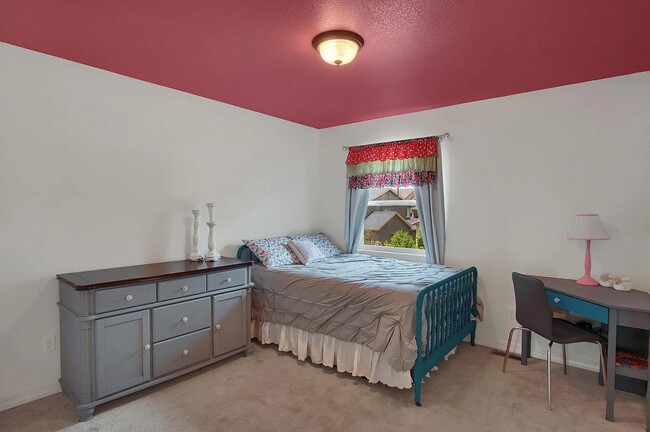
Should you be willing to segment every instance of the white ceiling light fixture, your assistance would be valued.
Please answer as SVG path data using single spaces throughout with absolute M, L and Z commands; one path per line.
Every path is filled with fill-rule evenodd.
M 324 61 L 330 64 L 338 66 L 350 63 L 356 56 L 358 52 L 364 44 L 363 38 L 356 33 L 350 31 L 340 30 L 335 30 L 322 33 L 316 36 L 312 42 L 313 47 L 318 51 Z

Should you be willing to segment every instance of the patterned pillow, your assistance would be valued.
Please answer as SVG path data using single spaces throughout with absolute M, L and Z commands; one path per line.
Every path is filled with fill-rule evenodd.
M 252 240 L 243 240 L 244 244 L 257 256 L 262 264 L 268 268 L 294 264 L 300 264 L 300 261 L 294 253 L 289 249 L 288 244 L 291 238 L 284 236 Z
M 298 258 L 302 264 L 306 265 L 326 258 L 317 246 L 312 242 L 308 240 L 291 240 L 289 243 L 289 247 L 295 254 Z
M 320 250 L 324 257 L 330 257 L 338 255 L 342 253 L 334 243 L 323 233 L 313 233 L 309 234 L 306 234 L 289 236 L 294 240 L 307 240 L 312 242 Z

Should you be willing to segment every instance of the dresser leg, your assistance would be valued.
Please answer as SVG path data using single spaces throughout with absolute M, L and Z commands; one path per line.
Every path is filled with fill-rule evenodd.
M 92 408 L 82 409 L 77 408 L 78 413 L 80 421 L 81 422 L 85 422 L 91 420 L 94 416 L 94 412 L 95 408 L 93 406 Z
M 253 349 L 252 347 L 247 349 L 244 352 L 244 357 L 248 357 L 253 355 Z

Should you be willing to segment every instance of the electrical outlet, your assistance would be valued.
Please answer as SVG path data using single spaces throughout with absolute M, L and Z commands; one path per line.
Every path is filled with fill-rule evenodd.
M 509 307 L 508 310 L 508 318 L 511 320 L 515 320 L 516 318 L 516 316 L 515 307 Z
M 43 351 L 44 353 L 54 351 L 56 351 L 56 335 L 53 335 L 49 336 L 43 337 Z

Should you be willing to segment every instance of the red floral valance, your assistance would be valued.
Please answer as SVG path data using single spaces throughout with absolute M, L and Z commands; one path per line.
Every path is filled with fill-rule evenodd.
M 437 156 L 438 144 L 437 136 L 428 138 L 422 138 L 360 146 L 350 148 L 346 161 L 346 165 L 352 165 L 367 162 L 414 158 L 422 158 L 430 156 Z
M 406 186 L 416 186 L 435 182 L 438 151 L 438 137 L 428 137 L 354 147 L 350 148 L 346 162 L 347 167 L 348 187 L 352 189 L 361 189 Z

